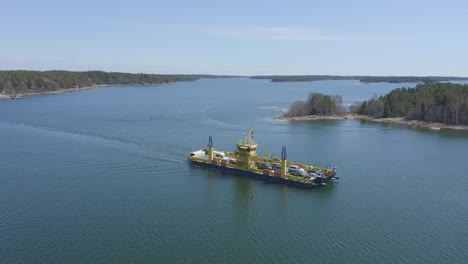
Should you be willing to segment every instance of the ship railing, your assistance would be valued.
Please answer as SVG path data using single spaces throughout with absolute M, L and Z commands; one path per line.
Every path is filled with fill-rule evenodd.
M 308 184 L 312 183 L 313 179 L 314 178 L 306 178 L 299 176 L 288 174 L 286 174 L 285 178 L 291 180 L 299 182 L 308 183 Z M 250 171 L 260 174 L 264 174 L 264 169 L 252 168 L 250 168 Z M 269 176 L 274 177 L 275 170 L 269 170 Z
M 192 160 L 200 162 L 205 162 L 209 161 L 206 159 L 193 156 L 194 157 L 191 157 Z

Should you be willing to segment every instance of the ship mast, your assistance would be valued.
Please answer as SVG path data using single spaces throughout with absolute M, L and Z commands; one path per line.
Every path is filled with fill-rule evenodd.
M 286 162 L 287 157 L 286 146 L 282 146 L 281 159 L 281 176 L 282 178 L 286 177 L 286 168 L 287 160 Z
M 207 150 L 210 162 L 213 160 L 213 143 L 212 136 L 209 136 L 209 140 L 207 146 Z

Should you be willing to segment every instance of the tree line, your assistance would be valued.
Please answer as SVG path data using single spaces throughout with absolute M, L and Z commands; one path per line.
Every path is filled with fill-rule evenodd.
M 374 83 L 378 82 L 397 83 L 415 83 L 419 82 L 423 83 L 430 82 L 442 82 L 455 81 L 468 80 L 468 78 L 464 77 L 455 77 L 433 76 L 424 76 L 420 77 L 410 76 L 360 76 L 359 81 L 365 83 Z
M 414 88 L 398 88 L 383 96 L 373 98 L 362 103 L 355 104 L 350 107 L 350 111 L 354 113 L 370 116 L 376 118 L 399 117 L 403 117 L 409 120 L 417 120 L 449 124 L 457 124 L 468 125 L 468 84 L 441 83 L 429 82 L 424 84 L 419 84 Z
M 54 71 L 0 71 L 0 93 L 8 94 L 25 93 L 44 92 L 75 88 L 88 87 L 98 85 L 125 85 L 138 84 L 136 85 L 153 84 L 158 84 L 171 83 L 179 81 L 191 81 L 199 79 L 201 77 L 217 77 L 206 75 L 175 75 L 145 74 L 143 73 L 137 74 L 113 72 L 93 71 L 77 72 L 52 70 Z
M 341 96 L 335 95 L 334 96 L 311 92 L 308 96 L 307 101 L 297 101 L 292 103 L 287 112 L 285 116 L 294 117 L 310 115 L 322 115 L 326 116 L 337 115 L 341 115 L 346 111 L 343 105 L 343 101 Z
M 433 76 L 350 76 L 328 75 L 267 75 L 265 76 L 254 76 L 250 78 L 255 79 L 269 79 L 273 82 L 305 82 L 312 81 L 335 80 L 358 80 L 364 83 L 382 82 L 393 83 L 405 83 L 428 82 L 444 82 L 456 80 L 468 80 L 468 77 L 455 77 Z
M 291 76 L 285 75 L 267 75 L 265 76 L 252 76 L 251 79 L 269 79 L 273 82 L 308 82 L 313 81 L 334 80 L 359 80 L 359 76 L 347 76 L 325 75 L 289 75 Z

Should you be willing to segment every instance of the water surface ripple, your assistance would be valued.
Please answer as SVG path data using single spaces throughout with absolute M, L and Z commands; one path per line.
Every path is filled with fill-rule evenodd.
M 381 124 L 353 121 L 284 122 L 270 119 L 280 114 L 295 100 L 305 99 L 310 91 L 341 95 L 347 104 L 385 93 L 397 87 L 414 84 L 364 84 L 354 81 L 329 81 L 305 83 L 275 83 L 240 78 L 235 79 L 204 80 L 161 86 L 115 87 L 54 95 L 26 97 L 20 100 L 0 100 L 0 263 L 350 263 L 468 263 L 468 224 L 467 133 L 461 132 L 415 130 L 396 125 L 383 132 Z M 265 151 L 278 156 L 283 145 L 287 146 L 289 159 L 304 163 L 320 164 L 337 163 L 341 179 L 323 189 L 306 190 L 263 182 L 189 165 L 186 160 L 188 151 L 205 147 L 209 135 L 213 136 L 215 148 L 232 151 L 248 126 L 254 129 L 261 156 Z

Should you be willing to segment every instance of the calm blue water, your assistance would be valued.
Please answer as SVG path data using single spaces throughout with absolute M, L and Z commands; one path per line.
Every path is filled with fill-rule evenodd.
M 110 87 L 63 94 L 27 97 L 20 100 L 0 100 L 0 263 L 456 263 L 468 263 L 468 133 L 418 130 L 395 125 L 389 130 L 379 130 L 384 125 L 351 120 L 312 122 L 273 121 L 271 117 L 281 114 L 292 101 L 305 99 L 310 91 L 341 95 L 346 103 L 364 100 L 402 86 L 411 87 L 415 84 L 362 84 L 356 81 L 330 81 L 303 83 L 274 83 L 264 80 L 236 79 L 217 79 L 158 86 Z M 337 163 L 340 180 L 322 189 L 306 190 L 263 182 L 190 166 L 186 161 L 188 151 L 205 147 L 209 135 L 213 136 L 215 148 L 231 151 L 249 126 L 254 129 L 260 153 L 280 154 L 282 144 L 287 146 L 289 159 L 308 164 Z

